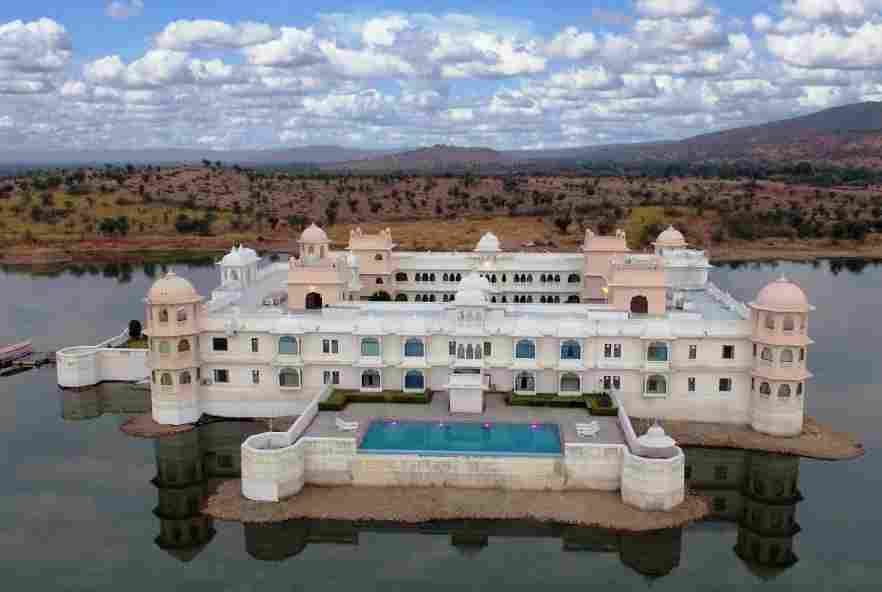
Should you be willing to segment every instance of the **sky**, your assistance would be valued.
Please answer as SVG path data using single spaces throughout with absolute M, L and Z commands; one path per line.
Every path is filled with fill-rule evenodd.
M 799 115 L 842 104 L 882 98 L 882 0 L 571 0 L 447 1 L 324 2 L 265 0 L 115 0 L 19 0 L 0 3 L 0 150 L 57 150 L 171 148 L 257 149 L 330 144 L 360 148 L 407 148 L 441 143 L 506 149 L 535 149 L 671 139 Z

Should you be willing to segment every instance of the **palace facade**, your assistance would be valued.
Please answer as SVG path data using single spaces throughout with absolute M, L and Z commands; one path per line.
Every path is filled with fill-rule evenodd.
M 300 257 L 277 263 L 264 262 L 251 248 L 235 247 L 217 263 L 221 282 L 206 301 L 187 279 L 170 272 L 151 287 L 145 301 L 153 418 L 162 424 L 194 423 L 203 413 L 231 417 L 297 416 L 324 385 L 363 391 L 447 391 L 451 412 L 482 413 L 485 393 L 498 391 L 570 397 L 597 391 L 613 392 L 633 416 L 749 424 L 759 431 L 781 436 L 801 432 L 807 379 L 808 317 L 812 308 L 801 288 L 784 278 L 768 284 L 749 305 L 739 302 L 707 280 L 710 266 L 704 252 L 689 248 L 682 234 L 672 227 L 659 234 L 652 253 L 631 253 L 623 231 L 604 237 L 587 230 L 580 253 L 505 252 L 494 234 L 486 233 L 471 252 L 410 252 L 397 250 L 388 229 L 374 235 L 352 230 L 347 250 L 334 251 L 325 232 L 313 224 L 299 237 Z

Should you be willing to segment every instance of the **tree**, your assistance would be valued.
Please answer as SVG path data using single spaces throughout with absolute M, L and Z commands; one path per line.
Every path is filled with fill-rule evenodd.
M 562 234 L 567 234 L 567 230 L 573 220 L 571 212 L 567 211 L 566 213 L 562 213 L 554 218 L 553 222 L 554 224 Z
M 140 339 L 142 332 L 142 327 L 141 323 L 137 320 L 132 320 L 129 322 L 128 329 L 129 337 L 132 339 Z

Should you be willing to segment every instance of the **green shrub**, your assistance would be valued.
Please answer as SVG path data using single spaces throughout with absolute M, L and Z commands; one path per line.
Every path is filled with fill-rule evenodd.
M 350 403 L 392 403 L 415 404 L 430 404 L 432 397 L 431 391 L 427 391 L 419 393 L 407 393 L 400 391 L 363 392 L 352 390 L 335 390 L 325 401 L 321 401 L 318 406 L 320 411 L 341 411 Z

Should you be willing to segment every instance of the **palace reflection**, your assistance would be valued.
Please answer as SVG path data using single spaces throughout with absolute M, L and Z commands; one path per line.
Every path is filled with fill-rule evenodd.
M 615 553 L 623 565 L 650 578 L 665 576 L 679 566 L 683 544 L 683 529 L 672 529 L 632 534 L 562 524 L 509 520 L 475 520 L 439 521 L 417 525 L 388 522 L 358 522 L 310 519 L 271 523 L 243 524 L 245 548 L 250 557 L 264 561 L 282 561 L 298 557 L 310 544 L 359 545 L 359 533 L 419 533 L 445 537 L 463 556 L 477 558 L 494 538 L 557 538 L 563 552 Z M 690 489 L 709 498 L 714 512 L 708 520 L 736 524 L 734 552 L 756 576 L 765 579 L 775 577 L 798 561 L 793 549 L 795 535 L 800 531 L 795 514 L 802 497 L 798 488 L 799 458 L 758 452 L 693 448 L 687 449 L 686 476 Z M 201 503 L 221 481 L 240 477 L 240 445 L 247 437 L 266 430 L 262 422 L 222 420 L 205 424 L 192 431 L 154 440 L 156 475 L 151 481 L 158 495 L 154 514 L 159 521 L 155 545 L 181 561 L 193 560 L 215 536 L 213 519 L 200 513 Z M 61 393 L 62 417 L 67 420 L 82 420 L 107 415 L 124 415 L 149 412 L 149 392 L 122 384 L 105 384 L 94 388 Z M 689 528 L 703 529 L 701 522 Z

